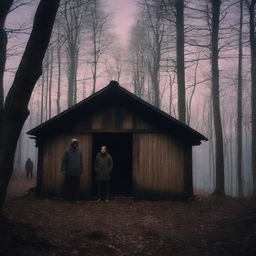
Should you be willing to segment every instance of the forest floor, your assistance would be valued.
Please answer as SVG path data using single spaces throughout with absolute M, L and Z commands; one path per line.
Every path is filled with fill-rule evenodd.
M 35 180 L 27 180 L 24 176 L 16 175 L 10 184 L 8 198 L 5 207 L 5 214 L 8 219 L 0 222 L 0 256 L 87 256 L 119 255 L 126 256 L 153 255 L 162 256 L 172 255 L 181 256 L 186 255 L 197 256 L 228 255 L 232 256 L 241 255 L 256 255 L 256 200 L 245 198 L 237 198 L 225 197 L 221 198 L 210 196 L 199 196 L 186 201 L 135 201 L 130 198 L 115 198 L 108 203 L 91 201 L 85 201 L 78 203 L 70 203 L 57 198 L 53 199 L 38 199 L 32 194 L 26 193 L 27 189 L 35 184 Z

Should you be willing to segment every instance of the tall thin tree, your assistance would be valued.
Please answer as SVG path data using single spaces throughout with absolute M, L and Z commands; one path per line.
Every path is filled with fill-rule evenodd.
M 143 10 L 142 15 L 143 15 L 145 31 L 146 33 L 145 41 L 147 49 L 147 55 L 146 60 L 147 68 L 149 75 L 151 86 L 151 91 L 153 95 L 153 103 L 155 106 L 160 108 L 161 104 L 160 93 L 160 73 L 161 63 L 163 52 L 163 47 L 166 28 L 166 24 L 164 18 L 164 14 L 161 1 L 151 0 L 143 0 L 142 2 Z
M 249 21 L 250 29 L 250 41 L 251 63 L 251 135 L 252 139 L 251 148 L 251 159 L 252 164 L 253 186 L 254 186 L 253 193 L 254 197 L 256 197 L 256 99 L 256 50 L 255 19 L 255 14 L 256 0 L 252 0 L 248 3 L 249 11 L 249 15 L 250 23 Z
M 216 159 L 215 157 L 216 165 L 215 164 L 216 172 L 216 179 L 215 194 L 220 196 L 225 195 L 224 180 L 224 167 L 223 144 L 223 137 L 221 117 L 220 110 L 220 95 L 219 91 L 220 87 L 219 82 L 219 38 L 220 16 L 220 9 L 222 1 L 220 0 L 211 0 L 211 20 L 212 24 L 211 35 L 211 76 L 212 86 L 211 90 L 212 94 L 213 112 L 214 127 L 215 133 L 215 153 Z
M 43 121 L 44 109 L 44 91 L 45 83 L 44 72 L 42 72 L 41 81 L 41 92 L 40 107 L 40 123 L 44 122 Z
M 136 25 L 133 26 L 131 30 L 131 36 L 129 44 L 129 62 L 131 69 L 131 76 L 133 85 L 133 89 L 135 94 L 140 97 L 143 97 L 143 93 L 145 89 L 146 64 L 146 60 L 145 57 L 147 49 L 146 50 L 145 37 L 145 33 L 143 25 L 138 21 L 137 21 Z
M 98 0 L 93 0 L 89 6 L 89 10 L 87 18 L 87 30 L 89 35 L 89 39 L 91 43 L 90 55 L 91 57 L 90 61 L 93 80 L 92 90 L 93 94 L 96 90 L 97 79 L 99 71 L 99 65 L 100 59 L 110 45 L 111 43 L 110 38 L 108 32 L 108 26 L 109 16 L 104 11 L 102 7 L 102 1 Z
M 57 96 L 56 100 L 57 110 L 57 114 L 59 114 L 61 110 L 60 101 L 61 92 L 60 94 L 61 88 L 61 83 L 62 65 L 61 52 L 63 43 L 62 40 L 63 36 L 61 35 L 60 22 L 58 19 L 57 24 L 57 40 L 56 44 L 57 44 L 56 48 L 57 52 L 57 87 Z
M 48 98 L 49 102 L 49 118 L 51 118 L 52 114 L 52 98 L 53 82 L 53 46 L 51 46 L 49 50 L 50 50 L 50 61 L 49 66 L 50 64 L 49 77 L 49 100 Z
M 184 0 L 175 0 L 176 16 L 176 52 L 177 74 L 178 96 L 178 112 L 179 120 L 185 123 L 186 121 L 186 106 L 185 85 L 185 77 L 184 56 L 184 5 Z
M 238 192 L 239 196 L 241 196 L 243 192 L 242 191 L 242 88 L 243 84 L 242 71 L 242 66 L 243 50 L 242 43 L 243 23 L 243 0 L 240 0 L 240 10 L 239 29 L 239 33 L 238 50 L 239 48 L 238 57 L 238 71 L 237 92 L 237 162 L 238 188 Z
M 66 45 L 67 64 L 68 68 L 67 72 L 68 84 L 68 93 L 67 102 L 69 107 L 76 103 L 76 94 L 77 88 L 76 88 L 78 61 L 83 26 L 84 22 L 84 18 L 86 13 L 87 3 L 90 0 L 75 0 L 71 1 L 65 0 L 60 12 L 61 15 Z

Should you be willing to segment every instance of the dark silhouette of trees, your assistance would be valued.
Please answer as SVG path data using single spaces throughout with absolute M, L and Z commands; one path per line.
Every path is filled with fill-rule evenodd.
M 18 68 L 16 72 L 14 80 L 5 100 L 1 99 L 0 105 L 2 106 L 2 110 L 0 118 L 0 211 L 2 212 L 8 184 L 13 171 L 14 157 L 18 139 L 23 125 L 29 114 L 28 105 L 32 92 L 36 83 L 42 72 L 42 62 L 49 43 L 50 38 L 54 22 L 59 5 L 60 0 L 41 0 L 39 4 L 34 18 L 34 22 L 32 30 L 24 52 Z M 4 25 L 7 14 L 11 7 L 13 1 L 5 0 L 1 1 L 0 14 L 1 36 L 6 39 L 4 44 L 1 46 L 0 59 L 6 59 L 6 42 L 7 38 L 4 29 Z M 4 62 L 2 62 L 0 67 L 4 69 Z M 1 74 L 1 81 L 3 81 L 3 71 Z
M 250 41 L 251 63 L 251 135 L 252 139 L 251 148 L 251 156 L 252 168 L 253 182 L 254 188 L 253 195 L 256 196 L 256 99 L 256 50 L 256 46 L 255 25 L 255 14 L 256 0 L 250 0 L 252 1 L 247 1 L 247 3 L 249 10 L 249 17 L 250 37 Z
M 223 144 L 223 136 L 221 118 L 220 110 L 219 81 L 219 63 L 218 65 L 219 57 L 219 34 L 220 18 L 220 14 L 221 0 L 211 0 L 211 60 L 211 73 L 212 87 L 211 92 L 212 90 L 213 115 L 215 135 L 215 139 L 216 173 L 216 180 L 215 195 L 225 195 L 224 182 L 224 167 Z
M 237 91 L 237 165 L 238 185 L 238 192 L 239 196 L 242 196 L 243 192 L 242 187 L 242 139 L 242 89 L 243 84 L 242 71 L 243 64 L 242 66 L 243 50 L 243 42 L 242 38 L 243 28 L 243 0 L 240 0 L 240 8 L 239 29 L 239 33 L 238 50 L 239 48 L 238 57 L 238 70 Z
M 4 0 L 0 2 L 0 49 L 0 121 L 3 117 L 4 105 L 4 79 L 3 81 L 5 68 L 6 58 L 7 36 L 7 34 L 4 27 L 6 19 L 7 16 L 13 3 L 13 0 Z
M 185 75 L 184 54 L 184 0 L 175 0 L 176 16 L 176 53 L 177 71 L 177 75 L 178 97 L 178 112 L 179 120 L 185 123 L 186 123 L 186 103 L 185 82 Z

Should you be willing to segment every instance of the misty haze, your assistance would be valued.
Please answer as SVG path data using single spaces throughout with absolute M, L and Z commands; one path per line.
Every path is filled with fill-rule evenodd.
M 255 255 L 256 223 L 256 64 L 256 0 L 13 0 L 2 0 L 0 4 L 0 226 L 0 255 L 50 255 L 216 255 Z

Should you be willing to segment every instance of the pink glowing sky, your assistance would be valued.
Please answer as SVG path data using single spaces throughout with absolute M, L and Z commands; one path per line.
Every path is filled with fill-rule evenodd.
M 135 20 L 136 15 L 137 11 L 137 0 L 107 0 L 102 1 L 106 9 L 107 13 L 110 13 L 110 19 L 112 30 L 119 40 L 124 47 L 127 46 L 127 42 L 129 38 L 129 32 L 132 25 Z M 31 5 L 27 6 L 22 6 L 9 14 L 6 21 L 6 28 L 11 29 L 19 28 L 21 25 L 29 28 L 32 24 L 35 11 L 40 0 L 35 0 Z M 23 49 L 25 45 L 27 40 L 27 36 L 22 34 L 16 34 L 10 39 L 8 48 L 12 50 L 13 46 L 20 45 L 19 49 Z M 7 70 L 8 71 L 16 68 L 18 63 L 21 56 L 22 51 L 18 56 L 13 56 L 8 58 L 6 66 Z M 5 94 L 6 94 L 12 82 L 13 78 L 13 74 L 11 72 L 5 72 Z
M 136 14 L 137 6 L 136 0 L 108 0 L 107 2 L 106 0 L 106 5 L 108 8 L 113 14 L 113 19 L 111 19 L 113 23 L 113 28 L 114 32 L 118 35 L 123 42 L 127 41 L 129 33 L 129 31 L 135 19 Z

